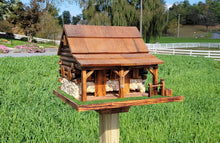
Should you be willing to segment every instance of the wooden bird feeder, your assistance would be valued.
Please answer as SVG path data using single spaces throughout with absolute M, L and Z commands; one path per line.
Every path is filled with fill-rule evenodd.
M 133 27 L 105 26 L 93 26 L 71 25 L 64 25 L 64 28 L 58 52 L 60 59 L 58 63 L 60 66 L 59 72 L 61 77 L 58 79 L 61 83 L 60 89 L 73 96 L 78 100 L 83 102 L 88 101 L 134 97 L 140 97 L 144 96 L 151 97 L 154 95 L 161 95 L 161 98 L 151 98 L 139 100 L 134 100 L 85 105 L 79 105 L 54 89 L 54 94 L 60 98 L 78 111 L 83 111 L 94 110 L 100 113 L 100 142 L 105 142 L 107 138 L 113 138 L 117 133 L 119 137 L 119 131 L 115 133 L 107 133 L 107 130 L 114 128 L 118 128 L 119 124 L 118 113 L 123 112 L 128 112 L 129 107 L 133 106 L 169 102 L 182 101 L 184 96 L 166 97 L 167 96 L 172 96 L 172 90 L 166 88 L 162 78 L 158 84 L 158 64 L 164 63 L 163 61 L 150 54 L 137 28 Z M 148 83 L 148 92 L 145 92 L 145 83 L 146 75 L 148 71 L 153 75 L 152 83 Z M 112 122 L 114 118 L 118 121 Z M 120 138 L 116 137 L 117 139 L 112 141 L 116 141 Z

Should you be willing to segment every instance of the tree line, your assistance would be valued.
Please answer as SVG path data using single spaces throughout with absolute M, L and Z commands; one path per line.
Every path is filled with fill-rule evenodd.
M 11 27 L 18 26 L 24 30 L 25 34 L 29 36 L 31 41 L 32 37 L 36 35 L 43 38 L 50 38 L 61 29 L 63 24 L 77 24 L 80 20 L 84 20 L 80 24 L 101 25 L 124 26 L 135 26 L 140 28 L 140 4 L 141 0 L 73 0 L 80 5 L 83 10 L 81 15 L 71 16 L 69 11 L 64 11 L 60 16 L 58 6 L 64 0 L 31 0 L 29 4 L 25 5 L 20 0 L 0 0 L 0 31 L 11 31 Z M 220 0 L 206 0 L 206 3 L 201 2 L 191 5 L 187 0 L 173 4 L 169 9 L 167 9 L 164 0 L 142 0 L 143 13 L 142 24 L 142 34 L 147 42 L 152 38 L 158 37 L 169 28 L 177 24 L 177 16 L 180 15 L 180 23 L 184 25 L 195 25 L 199 24 L 207 27 L 211 25 L 215 25 L 220 23 Z
M 208 26 L 214 26 L 218 24 L 220 24 L 220 0 L 206 0 L 206 2 L 205 3 L 201 2 L 198 2 L 198 4 L 194 4 L 192 5 L 186 0 L 185 1 L 177 3 L 174 3 L 169 9 L 169 23 L 171 24 L 177 20 L 177 16 L 180 15 L 180 23 L 183 25 L 205 25 L 208 31 Z

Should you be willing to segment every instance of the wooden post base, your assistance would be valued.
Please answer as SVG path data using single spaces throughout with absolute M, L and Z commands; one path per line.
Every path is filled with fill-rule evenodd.
M 100 143 L 119 143 L 119 113 L 114 113 L 116 114 L 99 114 L 99 126 L 100 134 L 99 132 Z
M 128 112 L 130 107 L 123 107 L 121 108 L 106 109 L 100 110 L 96 110 L 99 114 L 99 132 L 100 143 L 119 143 L 119 113 Z

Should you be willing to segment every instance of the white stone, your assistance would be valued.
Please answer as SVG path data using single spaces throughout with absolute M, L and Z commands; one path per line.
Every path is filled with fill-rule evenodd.
M 72 82 L 64 78 L 62 78 L 61 83 L 61 90 L 62 90 L 68 94 L 71 95 L 76 98 L 79 99 L 81 94 L 82 94 L 81 86 L 81 82 L 80 84 L 76 84 L 75 82 Z M 141 93 L 144 93 L 145 91 L 145 87 L 144 80 L 140 79 L 130 79 L 130 89 L 133 90 L 140 90 Z M 119 91 L 119 81 L 117 80 L 108 80 L 106 83 L 106 92 L 117 91 Z M 95 91 L 95 83 L 93 82 L 88 82 L 86 83 L 87 87 L 87 93 L 94 93 Z

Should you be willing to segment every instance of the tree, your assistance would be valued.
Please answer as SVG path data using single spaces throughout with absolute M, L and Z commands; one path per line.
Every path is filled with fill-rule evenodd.
M 10 16 L 11 18 L 11 16 L 13 13 L 13 11 L 16 7 L 18 2 L 14 0 L 8 1 L 4 0 L 0 0 L 0 20 L 7 20 Z
M 125 26 L 134 26 L 139 27 L 140 19 L 140 0 L 120 0 L 116 1 L 108 0 L 84 0 L 80 2 L 82 3 L 80 4 L 84 6 L 83 14 L 83 18 L 89 22 L 89 24 L 98 25 L 104 25 Z M 148 42 L 150 38 L 160 36 L 166 24 L 166 15 L 164 2 L 161 0 L 143 0 L 143 16 L 144 14 L 143 23 L 143 33 L 144 37 L 148 36 L 147 40 Z M 149 26 L 152 25 L 151 27 Z
M 63 15 L 62 13 L 63 17 L 64 24 L 70 24 L 71 22 L 70 18 L 71 18 L 70 12 L 68 11 L 63 11 Z
M 38 1 L 36 0 L 31 0 L 30 5 L 28 6 L 24 6 L 24 10 L 19 17 L 19 23 L 24 30 L 27 36 L 29 36 L 28 38 L 28 42 L 32 42 L 33 37 L 36 33 L 39 29 L 40 31 L 40 16 L 42 13 L 40 10 L 40 5 Z
M 43 12 L 40 17 L 40 29 L 37 33 L 38 36 L 42 38 L 45 38 L 50 39 L 54 37 L 54 35 L 58 33 L 61 28 L 62 27 L 58 24 L 58 20 L 53 16 L 49 13 L 47 12 Z
M 217 18 L 215 14 L 215 11 L 212 9 L 211 8 L 212 1 L 207 0 L 207 2 L 205 3 L 199 3 L 200 11 L 200 20 L 201 22 L 199 23 L 205 26 L 206 26 L 207 31 L 208 33 L 208 28 L 209 26 L 213 26 L 217 24 L 218 22 Z
M 82 15 L 80 14 L 76 16 L 73 16 L 72 19 L 72 24 L 75 25 L 81 20 Z

